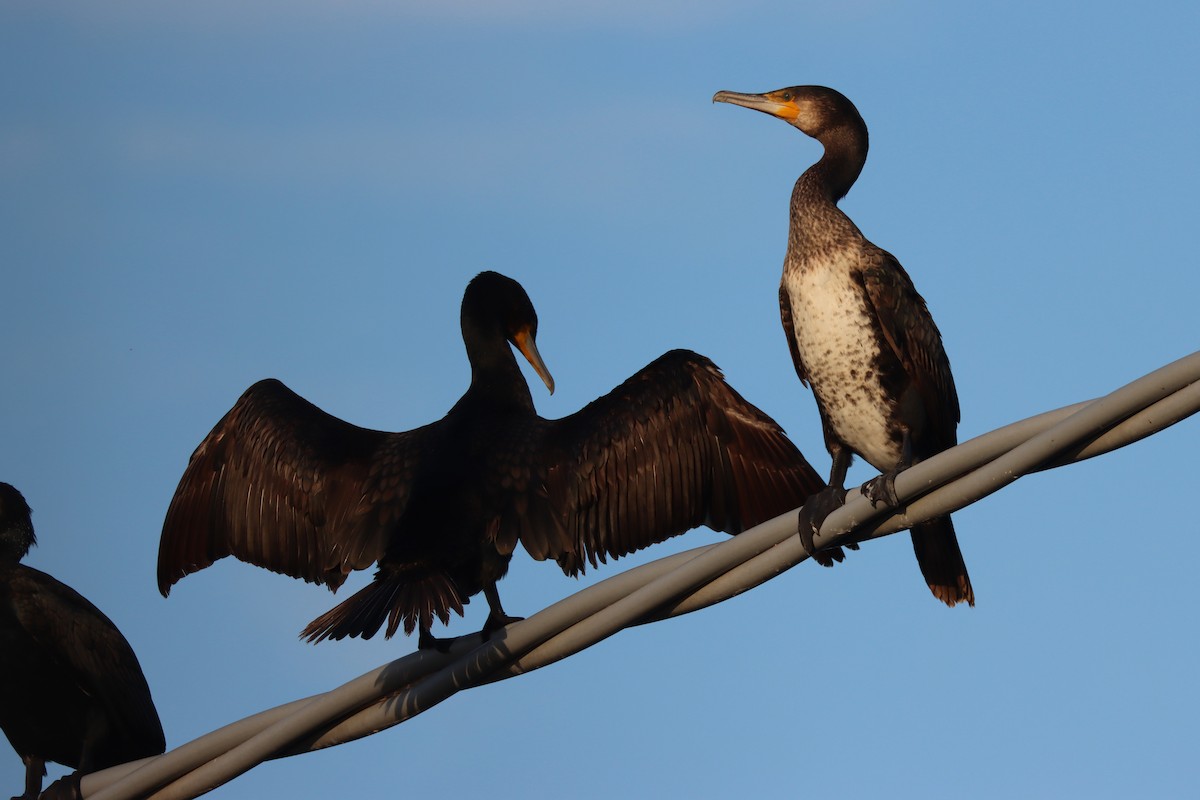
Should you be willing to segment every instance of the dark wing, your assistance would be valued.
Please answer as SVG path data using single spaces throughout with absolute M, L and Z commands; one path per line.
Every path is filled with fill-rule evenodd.
M 802 505 L 806 497 L 824 487 L 822 481 L 777 424 L 728 385 L 715 365 L 695 353 L 678 350 L 666 353 L 609 393 L 569 417 L 549 423 L 544 440 L 544 495 L 532 501 L 551 503 L 574 545 L 562 552 L 554 549 L 553 538 L 522 533 L 522 543 L 535 558 L 554 557 L 569 575 L 609 557 L 619 557 L 702 525 L 733 534 Z
M 892 254 L 879 250 L 880 262 L 863 270 L 862 278 L 867 297 L 881 326 L 884 335 L 921 397 L 937 440 L 934 452 L 956 444 L 956 426 L 960 419 L 959 403 L 948 359 L 943 346 L 941 335 L 925 303 L 905 271 Z
M 81 690 L 104 710 L 107 721 L 106 729 L 111 740 L 105 748 L 126 755 L 126 760 L 162 753 L 165 748 L 164 733 L 146 681 L 134 651 L 114 624 L 90 602 L 68 586 L 37 570 L 22 566 L 13 576 L 11 585 L 12 609 L 18 623 L 40 648 L 43 656 L 66 667 Z
M 351 570 L 366 568 L 384 554 L 387 533 L 404 509 L 423 441 L 432 425 L 402 433 L 388 433 L 356 427 L 322 411 L 273 378 L 251 386 L 197 448 L 179 484 L 165 518 L 159 553 L 158 581 L 164 597 L 177 580 L 228 555 L 268 569 L 336 589 Z
M 803 385 L 808 386 L 809 384 L 807 373 L 800 354 L 796 339 L 790 299 L 785 285 L 781 282 L 779 293 L 779 298 L 781 322 L 783 327 L 796 373 Z

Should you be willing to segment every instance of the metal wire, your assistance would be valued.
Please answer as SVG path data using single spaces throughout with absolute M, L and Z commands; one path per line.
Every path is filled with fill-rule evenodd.
M 528 672 L 579 652 L 624 628 L 695 611 L 745 592 L 808 558 L 796 535 L 796 512 L 789 512 L 728 540 L 680 553 L 627 571 L 581 591 L 483 641 L 479 635 L 459 638 L 447 653 L 419 651 L 370 672 L 334 690 L 271 709 L 212 732 L 159 757 L 84 776 L 81 793 L 90 800 L 125 800 L 136 797 L 182 800 L 203 794 L 267 760 L 340 744 L 403 722 L 462 690 Z M 1200 411 L 1200 355 L 1198 351 L 1098 399 L 1041 414 L 979 436 L 901 473 L 895 481 L 902 511 L 877 509 L 855 489 L 849 493 L 846 504 L 828 517 L 815 541 L 822 546 L 874 539 L 962 508 L 1028 474 L 1098 456 L 1144 438 Z

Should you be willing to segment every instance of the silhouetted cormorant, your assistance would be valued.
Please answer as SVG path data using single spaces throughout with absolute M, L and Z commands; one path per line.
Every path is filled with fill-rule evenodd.
M 112 622 L 77 592 L 46 574 L 19 563 L 36 540 L 27 503 L 19 491 L 7 483 L 0 483 L 0 727 L 26 766 L 25 800 L 33 800 L 40 794 L 47 761 L 57 762 L 79 771 L 69 779 L 77 796 L 79 775 L 164 752 L 166 740 L 145 679 L 133 650 Z
M 159 553 L 158 581 L 164 596 L 176 580 L 227 555 L 337 590 L 349 572 L 379 562 L 374 582 L 308 625 L 302 634 L 311 641 L 373 635 L 387 620 L 386 636 L 419 628 L 421 647 L 437 644 L 429 632 L 434 616 L 444 623 L 480 590 L 491 606 L 484 634 L 515 620 L 502 609 L 495 582 L 504 576 L 518 539 L 534 559 L 554 558 L 568 576 L 704 524 L 733 534 L 792 509 L 824 484 L 776 424 L 727 385 L 709 359 L 683 350 L 667 352 L 607 395 L 559 421 L 539 418 L 509 343 L 514 343 L 553 392 L 552 380 L 536 348 L 537 316 L 527 294 L 515 280 L 485 271 L 468 283 L 462 303 L 461 326 L 472 373 L 470 388 L 442 420 L 408 432 L 388 433 L 360 428 L 330 416 L 274 380 L 261 381 L 248 390 L 195 451 L 167 512 Z
M 801 515 L 801 535 L 811 553 L 814 534 L 827 514 L 844 502 L 846 472 L 855 452 L 885 474 L 862 487 L 873 502 L 898 503 L 893 483 L 897 472 L 956 444 L 956 427 L 960 417 L 958 398 L 940 334 L 923 300 L 899 262 L 889 253 L 872 244 L 836 205 L 858 178 L 867 157 L 867 127 L 855 106 L 838 91 L 818 86 L 798 86 L 763 94 L 717 93 L 712 100 L 748 107 L 781 118 L 824 145 L 824 156 L 797 180 L 792 194 L 788 246 L 779 295 L 783 325 L 798 376 L 813 389 L 823 423 L 826 445 L 833 459 L 829 486 Z M 933 594 L 951 607 L 962 600 L 974 605 L 973 591 L 949 516 L 912 527 L 911 535 L 919 566 Z

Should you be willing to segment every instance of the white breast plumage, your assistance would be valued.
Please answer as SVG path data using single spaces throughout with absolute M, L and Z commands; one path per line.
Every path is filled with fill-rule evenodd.
M 859 253 L 841 251 L 816 266 L 785 271 L 784 285 L 790 301 L 795 340 L 812 387 L 838 438 L 882 472 L 899 461 L 900 449 L 889 433 L 888 419 L 891 409 L 880 405 L 885 395 L 876 366 L 877 342 L 873 334 L 874 325 L 858 284 L 851 279 L 851 268 L 857 261 Z

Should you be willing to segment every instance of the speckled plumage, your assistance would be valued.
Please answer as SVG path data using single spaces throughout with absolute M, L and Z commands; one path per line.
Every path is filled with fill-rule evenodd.
M 829 493 L 811 506 L 801 518 L 802 536 L 824 518 L 844 494 L 845 474 L 853 454 L 858 454 L 884 473 L 882 481 L 864 487 L 873 499 L 891 499 L 894 473 L 955 444 L 960 413 L 957 394 L 939 331 L 907 273 L 890 253 L 872 244 L 836 205 L 861 174 L 868 148 L 867 128 L 856 108 L 840 93 L 821 86 L 796 86 L 760 95 L 720 92 L 714 98 L 778 116 L 822 143 L 825 155 L 798 178 L 791 197 L 788 247 L 779 291 L 781 318 L 798 377 L 814 390 L 832 463 Z M 913 527 L 912 535 L 916 557 L 933 594 L 951 606 L 963 601 L 973 604 L 974 594 L 949 516 Z
M 865 343 L 861 332 L 871 325 L 871 313 L 861 292 L 850 279 L 852 269 L 858 262 L 858 252 L 836 251 L 825 262 L 786 270 L 781 283 L 781 302 L 787 302 L 792 323 L 791 332 L 810 384 L 831 428 L 837 437 L 879 469 L 886 470 L 896 465 L 901 455 L 900 441 L 890 420 L 893 414 L 882 379 L 879 351 Z

